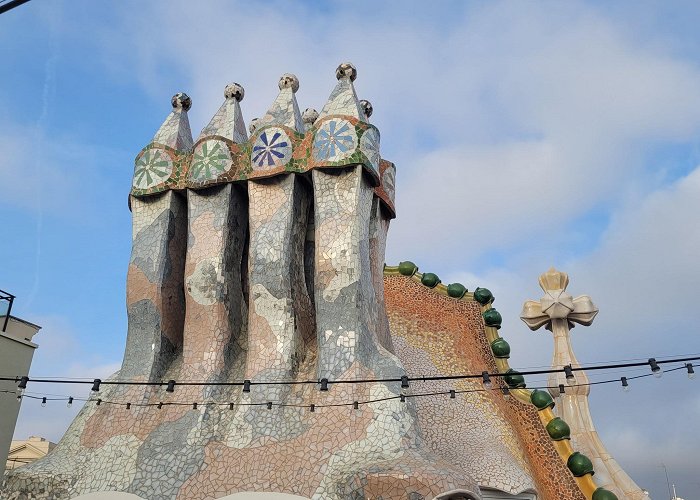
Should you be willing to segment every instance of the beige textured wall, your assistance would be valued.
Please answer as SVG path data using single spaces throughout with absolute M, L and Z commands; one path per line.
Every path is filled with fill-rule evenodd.
M 1 376 L 20 376 L 28 374 L 34 351 L 36 345 L 25 340 L 18 340 L 11 330 L 13 322 L 9 322 L 8 327 L 8 334 L 0 333 L 0 365 L 2 371 Z M 20 403 L 13 392 L 8 393 L 0 392 L 0 463 L 5 465 L 20 407 Z M 15 391 L 18 385 L 13 381 L 0 381 L 0 391 Z

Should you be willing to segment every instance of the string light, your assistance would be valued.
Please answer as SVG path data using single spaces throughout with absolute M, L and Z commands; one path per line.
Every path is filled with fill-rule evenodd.
M 492 387 L 492 383 L 488 372 L 483 370 L 482 374 L 482 378 L 483 386 L 489 391 Z
M 320 381 L 320 391 L 328 391 L 328 379 L 326 378 L 322 378 Z
M 21 399 L 21 397 L 26 389 L 29 378 L 28 376 L 22 376 L 20 379 L 18 386 L 18 395 Z
M 161 403 L 160 401 L 157 406 L 157 407 L 159 410 L 162 409 L 163 405 L 162 401 Z
M 166 392 L 173 393 L 175 388 L 176 381 L 171 379 L 172 380 L 169 380 L 167 385 Z
M 82 399 L 69 396 L 55 397 L 37 396 L 29 394 L 18 394 L 21 385 L 26 387 L 28 382 L 51 383 L 92 383 L 94 388 L 99 388 L 99 384 L 120 385 L 149 385 L 158 386 L 167 385 L 162 382 L 139 382 L 135 381 L 121 382 L 113 381 L 101 382 L 98 378 L 91 382 L 84 379 L 59 380 L 39 379 L 33 380 L 26 376 L 24 381 L 21 377 L 0 377 L 0 380 L 19 381 L 17 390 L 0 390 L 0 393 L 16 395 L 17 399 L 27 398 L 38 399 L 44 403 L 50 400 L 68 401 L 68 408 L 75 401 L 95 402 L 98 407 L 102 403 L 118 405 L 126 405 L 127 410 L 131 408 L 132 403 L 104 401 L 100 398 L 96 399 Z M 657 361 L 650 357 L 646 363 L 630 363 L 622 366 L 630 367 L 649 366 L 652 372 L 618 379 L 604 380 L 582 384 L 576 384 L 576 386 L 589 386 L 617 382 L 622 384 L 623 390 L 629 390 L 629 380 L 656 375 L 662 371 L 659 364 L 700 359 L 700 357 Z M 351 406 L 355 409 L 359 409 L 359 404 L 366 404 L 393 399 L 398 399 L 405 404 L 407 397 L 416 397 L 436 395 L 449 395 L 452 400 L 456 397 L 456 393 L 475 392 L 483 392 L 490 389 L 483 388 L 457 391 L 453 389 L 447 391 L 407 395 L 404 391 L 396 396 L 360 402 L 356 401 L 345 403 L 335 403 L 324 405 L 313 405 L 320 407 L 346 407 Z M 389 379 L 389 381 L 400 381 L 403 386 L 408 384 L 410 380 L 421 380 L 425 381 L 451 379 L 476 378 L 484 379 L 484 371 L 479 375 L 468 375 L 437 377 L 420 377 L 411 379 L 407 376 L 397 379 Z M 261 403 L 238 403 L 206 401 L 200 404 L 219 406 L 228 405 L 229 409 L 233 410 L 235 406 L 255 406 Z M 691 379 L 695 377 L 694 365 L 688 362 L 667 371 L 685 370 Z M 163 404 L 183 406 L 191 403 L 172 402 L 166 403 L 135 403 L 136 406 L 145 407 L 155 406 L 161 409 Z M 232 386 L 241 384 L 234 382 L 219 383 L 181 382 L 181 384 L 196 385 Z M 331 383 L 348 383 L 379 382 L 383 380 L 339 380 Z M 320 383 L 305 381 L 295 381 L 291 382 L 276 382 L 280 384 L 293 384 Z M 622 365 L 595 366 L 594 369 L 609 369 L 618 368 Z M 508 387 L 500 388 L 506 400 L 511 395 Z M 280 403 L 273 403 L 278 406 L 299 407 L 299 404 Z M 566 393 L 564 384 L 559 384 L 558 388 L 561 396 Z M 560 373 L 563 369 L 547 370 L 546 373 Z M 539 389 L 555 389 L 558 387 L 532 387 Z M 505 375 L 498 373 L 491 374 L 485 373 L 490 376 L 500 376 Z M 198 402 L 192 403 L 193 410 L 198 408 Z M 272 409 L 273 402 L 267 402 L 268 409 Z M 580 366 L 571 370 L 584 370 Z M 242 383 L 245 390 L 247 383 Z
M 73 402 L 73 398 L 72 396 L 68 398 L 67 407 L 70 408 L 72 407 Z
M 314 404 L 310 404 L 309 409 L 311 413 L 315 412 L 315 406 Z
M 44 383 L 61 383 L 84 384 L 92 383 L 92 392 L 99 392 L 101 385 L 120 385 L 155 386 L 170 385 L 171 381 L 167 383 L 156 381 L 151 382 L 137 381 L 123 381 L 95 379 L 91 382 L 85 379 L 49 378 L 41 378 L 33 379 L 25 377 L 0 377 L 0 381 L 19 381 L 18 389 L 26 388 L 27 382 Z M 564 372 L 570 385 L 575 385 L 574 371 L 594 371 L 638 367 L 647 365 L 651 367 L 654 374 L 659 376 L 662 371 L 660 365 L 666 363 L 684 362 L 700 360 L 700 356 L 693 357 L 670 359 L 658 361 L 654 358 L 649 358 L 648 362 L 639 362 L 599 365 L 593 365 L 585 367 L 578 366 L 574 368 L 570 365 L 563 367 Z M 417 377 L 412 378 L 405 375 L 398 378 L 374 379 L 328 380 L 327 384 L 352 384 L 401 382 L 401 389 L 408 389 L 410 381 L 462 380 L 467 379 L 483 378 L 483 374 L 442 375 Z M 199 386 L 239 386 L 241 382 L 217 382 L 179 381 L 180 384 Z M 285 381 L 275 381 L 257 382 L 257 384 L 282 385 L 319 384 L 319 380 Z M 529 370 L 519 371 L 520 375 L 541 375 L 561 372 L 562 369 L 544 369 L 542 370 Z M 243 385 L 243 392 L 250 392 L 251 380 L 244 380 Z M 497 372 L 491 373 L 487 372 L 489 377 L 503 377 L 509 374 Z
M 42 399 L 41 405 L 42 407 L 46 407 L 47 403 L 47 399 L 48 398 L 44 397 Z
M 576 383 L 575 377 L 573 373 L 573 369 L 571 365 L 570 364 L 563 367 L 566 379 L 567 384 L 572 385 Z
M 511 390 L 507 387 L 503 387 L 502 390 L 503 396 L 505 400 L 509 400 L 511 396 L 510 391 Z
M 650 365 L 653 375 L 657 378 L 661 378 L 663 374 L 663 371 L 657 362 L 655 358 L 649 358 L 648 363 Z
M 452 398 L 456 397 L 456 393 L 487 392 L 483 387 L 478 389 L 458 390 L 452 389 L 441 392 L 420 393 L 407 395 L 401 394 L 395 396 L 363 401 L 354 401 L 350 403 L 332 403 L 318 405 L 314 404 L 314 408 L 319 407 L 350 407 L 359 411 L 360 404 L 369 404 L 389 400 L 398 399 L 405 403 L 408 398 L 417 398 L 427 396 L 448 395 Z M 98 407 L 102 403 L 121 406 L 125 405 L 128 410 L 133 404 L 129 402 L 106 401 L 101 399 L 81 399 L 70 396 L 56 397 L 37 396 L 25 393 L 22 397 L 36 399 L 43 401 L 57 400 L 64 401 L 68 400 L 94 402 Z M 622 383 L 624 389 L 629 380 L 653 376 L 653 372 L 629 377 L 623 377 L 619 379 L 604 380 L 578 385 L 587 386 L 611 383 Z M 210 405 L 219 407 L 228 405 L 229 409 L 234 409 L 235 406 L 256 406 L 261 403 L 237 403 L 210 401 L 205 401 L 198 404 Z M 193 409 L 197 409 L 198 403 L 190 403 L 172 402 L 166 403 L 160 402 L 158 403 L 134 403 L 140 407 L 160 407 L 164 405 L 187 406 L 192 404 Z M 311 408 L 307 405 L 293 404 L 280 402 L 276 403 L 267 402 L 268 409 L 272 409 L 273 404 L 282 407 Z M 502 387 L 494 390 L 502 391 L 505 401 L 511 397 L 511 390 L 507 387 Z M 689 363 L 685 363 L 680 366 L 667 370 L 671 372 L 682 370 L 688 371 Z M 16 395 L 15 390 L 0 390 L 0 393 Z M 565 384 L 558 385 L 561 394 L 565 394 Z M 538 389 L 556 389 L 556 387 L 532 387 Z M 694 375 L 692 364 L 688 375 Z M 154 386 L 163 384 L 150 384 Z

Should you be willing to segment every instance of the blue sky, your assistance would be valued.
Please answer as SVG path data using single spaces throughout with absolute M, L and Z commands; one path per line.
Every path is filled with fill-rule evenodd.
M 42 325 L 32 375 L 96 376 L 111 373 L 120 363 L 126 335 L 125 278 L 130 249 L 130 218 L 127 202 L 135 154 L 148 143 L 169 111 L 171 94 L 185 90 L 194 100 L 190 118 L 195 136 L 218 109 L 226 83 L 237 81 L 247 89 L 242 106 L 246 120 L 262 115 L 276 96 L 278 75 L 293 71 L 300 79 L 299 106 L 321 108 L 332 88 L 336 64 L 348 60 L 358 66 L 357 93 L 374 104 L 373 121 L 382 131 L 382 156 L 397 163 L 397 219 L 390 230 L 387 263 L 408 259 L 450 281 L 491 288 L 505 319 L 502 333 L 513 346 L 513 366 L 548 366 L 553 346 L 548 332 L 531 332 L 517 319 L 524 300 L 541 297 L 536 277 L 552 265 L 570 273 L 572 294 L 590 294 L 601 311 L 593 326 L 573 330 L 574 347 L 581 362 L 657 357 L 700 352 L 700 310 L 694 295 L 700 280 L 700 168 L 700 36 L 697 31 L 700 7 L 696 2 L 432 2 L 328 2 L 34 1 L 0 16 L 0 152 L 0 205 L 4 225 L 0 287 L 17 295 L 15 314 Z M 618 386 L 597 386 L 590 397 L 595 420 L 609 450 L 635 480 L 660 499 L 667 493 L 662 461 L 686 500 L 700 498 L 700 470 L 695 459 L 700 441 L 700 385 L 671 373 L 660 381 L 644 379 L 624 398 Z M 75 413 L 61 406 L 48 409 L 25 402 L 17 435 L 42 434 L 57 440 Z

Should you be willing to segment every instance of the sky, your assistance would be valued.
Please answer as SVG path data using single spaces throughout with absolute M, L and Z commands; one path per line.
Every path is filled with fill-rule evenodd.
M 382 131 L 382 156 L 397 164 L 397 219 L 390 225 L 387 264 L 410 260 L 444 280 L 492 289 L 504 321 L 500 334 L 511 343 L 513 368 L 548 367 L 554 350 L 550 333 L 544 330 L 532 332 L 518 319 L 524 300 L 541 298 L 537 277 L 551 266 L 569 273 L 572 295 L 589 294 L 601 311 L 591 327 L 576 326 L 571 336 L 581 364 L 700 354 L 700 309 L 694 294 L 700 282 L 700 76 L 700 3 L 689 1 L 542 2 L 418 1 L 140 1 L 35 0 L 0 16 L 0 205 L 3 227 L 0 249 L 0 288 L 17 295 L 13 314 L 41 325 L 31 376 L 95 377 L 108 375 L 120 367 L 126 336 L 125 285 L 132 227 L 127 202 L 135 156 L 151 139 L 170 110 L 170 96 L 182 90 L 193 98 L 190 120 L 195 137 L 219 108 L 226 83 L 237 81 L 247 90 L 241 107 L 246 121 L 263 115 L 276 96 L 278 76 L 289 71 L 299 76 L 299 107 L 321 109 L 335 83 L 335 67 L 348 60 L 358 68 L 357 93 L 374 104 L 372 122 Z M 609 451 L 629 474 L 656 499 L 669 498 L 663 464 L 682 498 L 700 500 L 700 383 L 676 372 L 637 381 L 626 395 L 617 384 L 594 386 L 590 398 L 594 422 Z M 15 436 L 41 435 L 57 441 L 79 409 L 56 403 L 45 408 L 25 400 Z M 70 394 L 76 387 L 51 387 L 51 393 Z

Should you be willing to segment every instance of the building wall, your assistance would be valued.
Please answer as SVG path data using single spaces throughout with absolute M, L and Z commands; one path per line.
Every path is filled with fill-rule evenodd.
M 33 328 L 23 322 L 10 318 L 6 332 L 0 334 L 0 363 L 1 371 L 0 376 L 22 376 L 28 374 L 34 351 L 37 345 L 31 342 L 32 335 L 38 331 L 39 327 Z M 20 402 L 16 397 L 17 382 L 11 381 L 0 381 L 0 463 L 6 463 L 7 458 L 15 427 L 20 407 Z
M 25 440 L 13 440 L 11 444 L 9 454 L 6 465 L 6 470 L 13 469 L 33 462 L 47 455 L 56 445 L 42 437 L 32 436 Z

